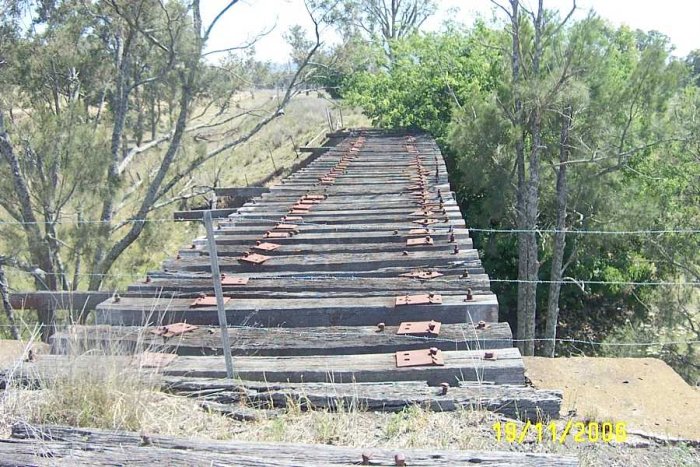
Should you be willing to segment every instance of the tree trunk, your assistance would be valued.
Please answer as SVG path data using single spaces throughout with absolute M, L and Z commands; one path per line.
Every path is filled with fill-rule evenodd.
M 9 300 L 9 295 L 8 286 L 3 266 L 0 264 L 0 293 L 3 305 L 8 321 L 11 334 L 14 339 L 19 340 L 21 337 L 19 329 L 16 325 L 16 322 L 13 308 Z
M 572 121 L 572 107 L 569 103 L 564 109 L 559 148 L 559 159 L 560 163 L 557 172 L 556 193 L 557 213 L 550 280 L 551 282 L 549 292 L 544 345 L 543 352 L 545 356 L 554 357 L 556 344 L 556 333 L 559 310 L 559 301 L 563 271 L 563 260 L 566 243 L 566 232 L 567 188 L 567 163 L 569 155 L 569 133 Z
M 93 259 L 93 275 L 89 278 L 89 290 L 98 290 L 104 278 L 94 274 L 103 260 L 107 250 L 110 235 L 115 199 L 117 195 L 121 179 L 119 172 L 119 165 L 122 159 L 120 150 L 122 142 L 128 109 L 128 102 L 130 91 L 128 80 L 130 69 L 130 50 L 134 32 L 130 31 L 124 40 L 119 40 L 118 45 L 116 71 L 117 72 L 113 106 L 114 112 L 114 121 L 112 129 L 110 151 L 111 159 L 107 174 L 107 185 L 103 199 L 98 232 L 98 238 Z
M 520 48 L 519 25 L 520 21 L 519 0 L 511 0 L 512 56 L 512 82 L 514 98 L 514 123 L 518 128 L 518 135 L 515 144 L 517 175 L 516 210 L 516 227 L 521 230 L 526 229 L 525 214 L 525 189 L 526 185 L 524 147 L 525 143 L 524 118 L 519 88 L 520 84 Z M 527 339 L 526 318 L 526 298 L 527 290 L 525 282 L 519 282 L 517 292 L 517 330 L 516 335 L 521 353 L 525 353 L 526 343 L 523 339 Z M 527 276 L 527 238 L 525 232 L 519 232 L 518 237 L 518 280 L 524 280 Z
M 46 240 L 46 236 L 42 232 L 32 205 L 32 196 L 29 190 L 29 185 L 25 179 L 17 156 L 14 152 L 14 148 L 4 127 L 4 115 L 0 110 L 0 154 L 5 158 L 9 165 L 14 189 L 18 199 L 22 222 L 22 227 L 27 237 L 31 261 L 42 271 L 44 278 L 39 275 L 35 275 L 35 282 L 38 289 L 56 290 L 56 278 L 50 247 Z M 55 328 L 54 306 L 43 310 L 38 310 L 38 319 L 42 329 L 42 337 L 46 342 L 53 333 Z

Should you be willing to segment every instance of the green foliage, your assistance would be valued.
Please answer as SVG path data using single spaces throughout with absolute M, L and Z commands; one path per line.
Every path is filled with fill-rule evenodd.
M 345 83 L 344 96 L 357 105 L 379 126 L 415 126 L 431 132 L 438 139 L 450 160 L 452 184 L 470 227 L 508 229 L 516 226 L 514 145 L 518 131 L 504 105 L 518 91 L 527 110 L 546 104 L 543 115 L 541 160 L 545 168 L 541 175 L 539 227 L 551 229 L 555 221 L 555 183 L 561 125 L 560 107 L 568 103 L 574 108 L 569 164 L 568 229 L 585 230 L 697 229 L 700 224 L 700 111 L 698 88 L 690 77 L 697 75 L 697 53 L 682 61 L 671 57 L 669 39 L 659 33 L 617 28 L 593 15 L 558 30 L 550 30 L 541 64 L 542 76 L 528 76 L 526 68 L 522 87 L 516 90 L 510 85 L 510 32 L 479 23 L 467 31 L 452 29 L 436 34 L 420 34 L 392 43 L 394 62 L 380 70 L 360 73 Z M 700 235 L 661 234 L 657 235 L 567 235 L 565 284 L 560 294 L 560 336 L 596 340 L 626 336 L 619 330 L 633 327 L 649 331 L 648 339 L 699 338 L 698 288 L 689 287 L 670 302 L 668 287 L 631 285 L 627 282 L 681 282 L 700 279 Z M 474 238 L 488 272 L 494 279 L 514 279 L 518 276 L 517 237 L 509 233 L 476 233 Z M 652 350 L 675 365 L 689 379 L 699 361 L 691 346 L 665 347 Z M 513 323 L 517 290 L 513 283 L 493 282 L 493 288 L 498 294 L 502 316 Z M 549 280 L 552 234 L 539 235 L 540 279 Z M 532 26 L 526 21 L 520 30 L 524 57 L 530 57 L 533 45 Z M 539 286 L 539 310 L 546 309 L 547 284 Z M 609 284 L 579 284 L 575 281 L 613 282 Z
M 418 34 L 392 42 L 393 61 L 390 68 L 375 72 L 369 71 L 357 74 L 348 81 L 342 95 L 351 102 L 361 107 L 376 125 L 384 127 L 418 127 L 430 132 L 439 139 L 447 135 L 447 127 L 455 106 L 468 106 L 473 95 L 493 87 L 498 79 L 498 65 L 484 48 L 478 46 L 476 39 L 479 33 L 488 33 L 484 25 L 478 25 L 472 33 L 453 29 L 441 34 Z

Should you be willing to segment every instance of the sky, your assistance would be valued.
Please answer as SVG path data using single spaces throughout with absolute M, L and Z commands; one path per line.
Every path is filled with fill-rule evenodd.
M 283 36 L 290 26 L 297 24 L 310 29 L 312 25 L 302 0 L 241 0 L 220 20 L 207 45 L 209 50 L 217 50 L 246 43 L 263 31 L 275 28 L 255 44 L 258 60 L 287 63 L 290 50 Z M 656 30 L 669 36 L 676 49 L 674 55 L 684 56 L 693 49 L 700 49 L 700 0 L 577 0 L 577 12 L 575 17 L 582 18 L 591 9 L 616 25 L 625 24 L 635 29 Z M 438 30 L 446 18 L 470 25 L 478 14 L 488 19 L 494 15 L 493 4 L 488 0 L 436 0 L 439 8 L 438 13 L 425 24 L 425 30 Z M 208 24 L 229 0 L 201 0 L 204 24 Z M 572 4 L 572 0 L 544 0 L 545 8 L 557 9 L 567 13 Z M 322 39 L 331 42 L 336 39 L 331 31 L 322 31 Z M 524 0 L 524 4 L 536 4 L 535 0 Z

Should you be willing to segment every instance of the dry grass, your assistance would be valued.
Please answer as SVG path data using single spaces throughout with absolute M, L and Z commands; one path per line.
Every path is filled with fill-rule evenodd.
M 286 409 L 279 412 L 261 411 L 257 421 L 241 422 L 202 408 L 197 400 L 161 392 L 153 370 L 129 364 L 133 358 L 125 355 L 125 349 L 117 347 L 71 355 L 65 368 L 58 369 L 57 376 L 40 378 L 39 389 L 23 387 L 18 378 L 12 379 L 0 397 L 0 428 L 7 434 L 12 423 L 20 420 L 35 424 L 53 424 L 135 431 L 143 433 L 207 439 L 344 445 L 365 448 L 382 447 L 395 449 L 417 448 L 495 450 L 514 450 L 528 452 L 547 452 L 579 456 L 583 465 L 697 465 L 700 460 L 698 450 L 684 446 L 641 445 L 637 448 L 624 445 L 537 443 L 532 435 L 521 445 L 495 441 L 491 426 L 499 418 L 493 414 L 470 409 L 441 413 L 413 406 L 397 413 L 369 412 L 356 405 L 333 411 L 303 411 L 301 405 L 290 400 Z M 25 353 L 18 356 L 14 374 L 20 375 Z M 111 358 L 95 358 L 97 353 Z

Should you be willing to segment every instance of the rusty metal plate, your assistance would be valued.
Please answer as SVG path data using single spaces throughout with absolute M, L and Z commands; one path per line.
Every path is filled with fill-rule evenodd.
M 291 236 L 291 232 L 279 232 L 267 231 L 264 236 L 267 238 L 287 238 Z
M 440 222 L 436 219 L 423 219 L 421 220 L 415 220 L 411 222 L 424 225 L 429 225 L 434 224 Z
M 400 274 L 400 276 L 413 278 L 420 279 L 425 279 L 427 280 L 443 276 L 443 274 L 436 271 L 414 271 L 412 272 Z
M 249 277 L 237 277 L 229 276 L 225 274 L 221 274 L 221 282 L 222 286 L 239 285 L 246 285 L 249 281 Z
M 185 323 L 181 322 L 179 323 L 175 323 L 164 326 L 160 326 L 155 328 L 151 330 L 151 333 L 167 338 L 172 337 L 186 333 L 194 330 L 199 327 Z
M 441 322 L 430 320 L 432 321 L 408 322 L 401 322 L 397 334 L 400 335 L 425 336 L 438 336 L 441 328 Z
M 275 226 L 275 229 L 280 230 L 286 230 L 288 231 L 295 230 L 299 227 L 295 224 L 280 223 Z
M 410 235 L 421 235 L 423 236 L 432 234 L 435 231 L 425 228 L 421 228 L 423 229 L 410 229 L 408 233 Z
M 417 295 L 407 295 L 399 296 L 395 298 L 395 306 L 412 305 L 435 304 L 442 304 L 442 296 L 438 294 L 421 294 Z
M 322 201 L 326 198 L 325 197 L 324 195 L 318 195 L 308 194 L 303 196 L 304 199 L 312 201 Z
M 396 367 L 402 367 L 427 366 L 444 366 L 445 362 L 441 351 L 438 349 L 432 348 L 434 349 L 425 349 L 410 351 L 402 351 L 396 352 Z
M 303 197 L 298 200 L 296 204 L 308 205 L 309 206 L 313 205 L 318 204 L 322 201 L 321 200 L 315 199 L 311 199 Z
M 419 238 L 411 238 L 407 239 L 406 244 L 408 246 L 432 245 L 434 244 L 434 243 L 432 238 L 428 236 L 429 237 Z
M 291 214 L 296 214 L 294 215 L 303 214 L 308 214 L 310 210 L 306 209 L 292 209 L 288 211 Z M 300 220 L 302 219 L 300 218 L 296 218 Z
M 281 218 L 281 221 L 286 222 L 299 222 L 303 221 L 303 218 L 299 216 L 283 216 L 285 217 Z
M 207 295 L 208 296 L 201 296 L 197 298 L 190 304 L 190 308 L 203 307 L 213 307 L 217 306 L 217 301 L 215 296 L 211 296 Z M 230 301 L 230 297 L 223 297 L 223 301 L 224 305 L 229 301 Z
M 336 182 L 335 181 L 334 179 L 330 180 L 322 180 L 320 183 L 323 185 L 332 185 Z
M 254 264 L 261 264 L 270 259 L 271 257 L 255 253 L 251 253 L 244 256 L 238 258 L 238 262 L 244 262 Z
M 281 245 L 269 242 L 263 242 L 252 247 L 252 248 L 259 250 L 266 251 L 273 251 L 280 247 Z
M 291 210 L 303 211 L 308 213 L 312 205 L 302 204 L 299 203 L 292 206 Z

